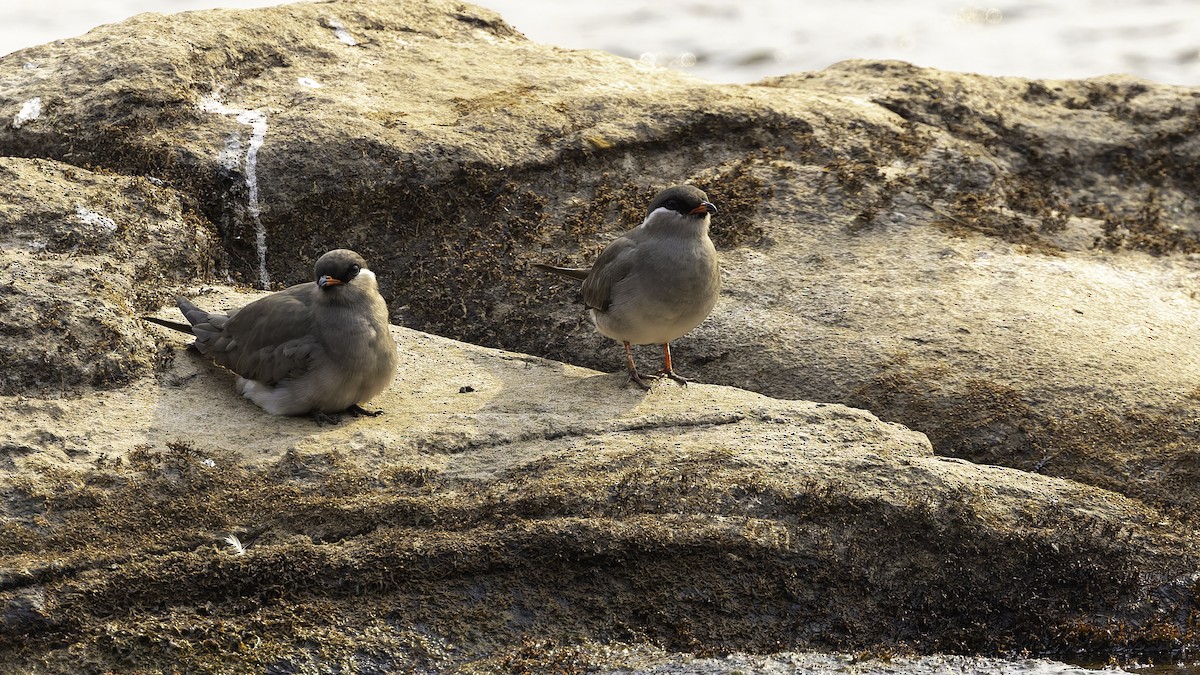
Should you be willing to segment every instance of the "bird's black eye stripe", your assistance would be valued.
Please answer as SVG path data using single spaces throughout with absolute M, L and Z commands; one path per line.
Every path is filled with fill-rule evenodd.
M 676 199 L 673 198 L 668 200 L 665 204 L 666 207 L 672 210 L 678 210 L 679 204 Z

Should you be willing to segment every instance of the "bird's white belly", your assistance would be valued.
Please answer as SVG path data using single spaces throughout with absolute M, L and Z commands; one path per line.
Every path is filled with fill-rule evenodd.
M 683 307 L 649 301 L 642 302 L 637 306 L 623 305 L 615 302 L 606 312 L 591 310 L 591 316 L 594 324 L 600 333 L 619 341 L 642 345 L 668 343 L 686 334 L 705 320 L 716 302 L 716 293 L 701 303 Z

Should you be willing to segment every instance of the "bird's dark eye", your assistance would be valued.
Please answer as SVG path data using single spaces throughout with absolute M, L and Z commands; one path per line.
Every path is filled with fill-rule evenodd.
M 666 207 L 672 210 L 678 210 L 679 204 L 677 200 L 672 198 L 668 200 L 665 204 Z
M 353 264 L 348 268 L 348 273 L 351 277 L 358 274 L 361 270 L 361 266 L 357 264 Z

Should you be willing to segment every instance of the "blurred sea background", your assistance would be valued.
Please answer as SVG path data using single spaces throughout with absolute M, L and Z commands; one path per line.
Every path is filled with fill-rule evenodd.
M 715 83 L 753 82 L 764 77 L 818 69 L 849 58 L 894 59 L 947 70 L 1050 79 L 1081 78 L 1123 72 L 1163 83 L 1200 87 L 1200 3 L 1193 0 L 992 0 L 978 3 L 955 0 L 633 0 L 483 0 L 477 3 L 495 10 L 532 40 L 572 48 L 598 49 L 686 71 Z M 150 11 L 166 13 L 214 7 L 250 7 L 284 4 L 273 0 L 0 0 L 0 55 L 34 45 L 81 34 L 93 27 Z

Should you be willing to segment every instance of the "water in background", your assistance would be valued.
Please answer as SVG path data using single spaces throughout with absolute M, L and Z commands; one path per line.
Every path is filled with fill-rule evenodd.
M 881 0 L 612 0 L 480 0 L 533 40 L 573 48 L 598 49 L 684 70 L 714 82 L 750 82 L 766 76 L 819 69 L 848 58 L 898 59 L 942 69 L 1037 78 L 1080 78 L 1112 73 L 1128 73 L 1164 83 L 1200 86 L 1200 10 L 1194 0 Z M 80 34 L 95 26 L 147 11 L 172 12 L 216 6 L 245 7 L 281 4 L 275 0 L 0 0 L 0 55 L 29 46 Z

